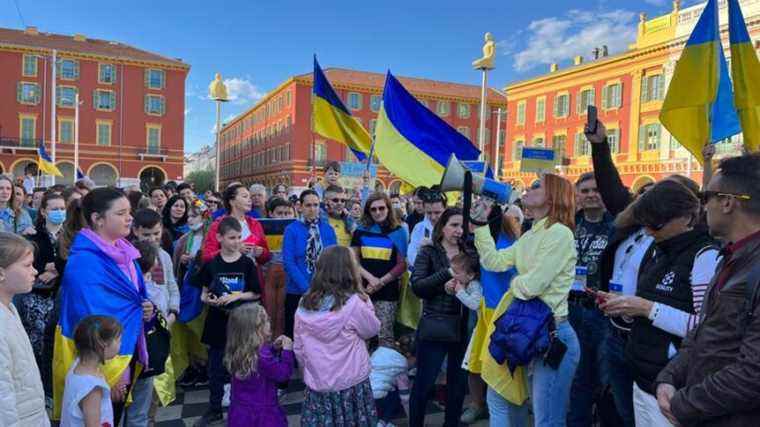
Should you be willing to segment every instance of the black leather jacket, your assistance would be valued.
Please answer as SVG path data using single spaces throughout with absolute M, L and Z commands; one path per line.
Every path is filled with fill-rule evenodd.
M 452 277 L 449 271 L 450 264 L 444 248 L 438 244 L 422 246 L 415 260 L 414 271 L 411 278 L 412 291 L 423 300 L 423 312 L 443 314 L 453 314 L 462 313 L 462 305 L 456 297 L 445 292 L 444 286 Z

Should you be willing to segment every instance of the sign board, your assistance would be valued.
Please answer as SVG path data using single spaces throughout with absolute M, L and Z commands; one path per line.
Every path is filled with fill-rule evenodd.
M 556 163 L 555 158 L 555 152 L 553 149 L 537 148 L 526 148 L 528 147 L 522 149 L 521 172 L 537 172 L 537 173 L 550 171 L 554 171 Z
M 352 189 L 357 189 L 362 187 L 362 176 L 366 169 L 366 164 L 362 162 L 341 162 L 341 174 L 340 183 L 342 187 Z M 370 164 L 370 177 L 374 179 L 377 175 L 377 164 Z M 373 179 L 371 179 L 370 185 L 372 185 Z

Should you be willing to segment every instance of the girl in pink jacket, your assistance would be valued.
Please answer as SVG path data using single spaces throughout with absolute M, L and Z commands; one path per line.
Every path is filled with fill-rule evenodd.
M 380 324 L 368 296 L 362 291 L 358 265 L 351 251 L 347 247 L 333 246 L 323 250 L 317 262 L 316 269 L 309 290 L 302 299 L 295 316 L 294 339 L 294 350 L 307 387 L 301 417 L 302 426 L 332 425 L 337 426 L 375 426 L 378 420 L 369 379 L 371 369 L 365 340 L 378 335 Z

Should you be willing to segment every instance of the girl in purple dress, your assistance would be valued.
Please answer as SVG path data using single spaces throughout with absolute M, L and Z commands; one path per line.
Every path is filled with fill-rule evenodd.
M 256 303 L 240 305 L 232 311 L 229 318 L 228 332 L 224 362 L 232 377 L 231 388 L 231 402 L 228 415 L 228 427 L 251 426 L 272 427 L 287 426 L 287 417 L 278 402 L 276 384 L 289 380 L 294 368 L 293 342 L 287 337 L 281 336 L 271 343 L 271 332 L 269 319 L 263 307 Z

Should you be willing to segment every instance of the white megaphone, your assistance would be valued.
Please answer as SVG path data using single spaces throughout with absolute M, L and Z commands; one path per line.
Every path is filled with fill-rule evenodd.
M 517 195 L 512 189 L 511 185 L 487 178 L 483 174 L 477 173 L 472 173 L 472 194 L 474 194 L 489 198 L 500 204 L 512 203 Z M 465 173 L 468 169 L 452 154 L 449 160 L 440 184 L 441 191 L 463 191 Z

